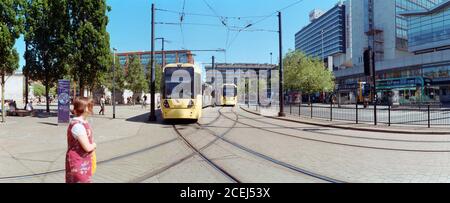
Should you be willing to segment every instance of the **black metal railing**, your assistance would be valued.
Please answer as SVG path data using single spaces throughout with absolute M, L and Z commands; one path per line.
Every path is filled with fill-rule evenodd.
M 320 104 L 316 103 L 308 104 L 295 104 L 293 103 L 285 105 L 286 114 L 297 117 L 323 119 L 330 121 L 347 121 L 358 124 L 364 123 L 367 124 L 385 124 L 389 126 L 396 125 L 425 126 L 429 128 L 436 126 L 441 126 L 445 127 L 450 126 L 450 109 L 429 105 L 400 107 L 388 106 L 377 106 L 376 111 L 377 116 L 375 121 L 374 110 L 373 106 L 364 107 L 363 105 L 354 105 Z M 267 108 L 269 107 L 257 107 L 253 109 L 258 111 L 262 108 Z M 269 108 L 275 108 L 273 105 Z

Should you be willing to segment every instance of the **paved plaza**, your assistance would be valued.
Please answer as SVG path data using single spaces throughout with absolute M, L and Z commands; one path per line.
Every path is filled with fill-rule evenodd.
M 240 108 L 220 107 L 205 109 L 203 118 L 196 124 L 188 123 L 165 123 L 160 120 L 156 123 L 147 123 L 148 109 L 144 110 L 141 106 L 118 106 L 116 120 L 111 119 L 112 107 L 107 107 L 107 114 L 103 116 L 95 115 L 90 121 L 93 126 L 95 140 L 98 144 L 97 154 L 98 162 L 98 169 L 93 179 L 96 183 L 110 182 L 115 183 L 136 182 L 151 183 L 202 182 L 220 183 L 235 182 L 222 172 L 224 171 L 240 182 L 254 183 L 265 182 L 287 183 L 298 182 L 428 182 L 450 182 L 450 135 L 408 134 L 372 132 L 330 128 L 279 120 L 260 116 Z M 0 125 L 0 182 L 48 182 L 53 183 L 64 182 L 64 166 L 66 147 L 66 126 L 58 126 L 54 115 L 44 116 L 39 117 L 8 117 L 6 123 Z M 196 153 L 180 138 L 179 134 L 191 143 L 201 154 Z M 205 157 L 214 164 L 206 162 Z

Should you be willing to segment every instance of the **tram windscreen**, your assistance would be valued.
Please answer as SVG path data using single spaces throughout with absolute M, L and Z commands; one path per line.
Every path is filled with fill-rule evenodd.
M 164 74 L 164 99 L 194 99 L 195 94 L 194 93 L 194 68 L 166 68 Z
M 237 88 L 235 86 L 231 85 L 225 85 L 223 91 L 223 95 L 226 97 L 236 97 L 237 95 Z

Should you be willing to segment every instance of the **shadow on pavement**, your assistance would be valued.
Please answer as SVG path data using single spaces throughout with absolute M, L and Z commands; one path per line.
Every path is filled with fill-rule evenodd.
M 59 125 L 55 123 L 45 122 L 38 122 L 42 124 L 54 126 L 58 126 Z
M 57 117 L 58 115 L 57 111 L 52 111 L 49 113 L 44 110 L 39 110 L 41 109 L 37 110 L 36 110 L 33 117 L 42 118 L 46 118 Z
M 149 122 L 150 112 L 136 116 L 125 119 L 125 121 L 131 122 L 146 123 L 154 123 L 163 124 L 163 122 L 161 112 L 160 110 L 156 110 L 156 114 L 157 120 L 156 122 Z

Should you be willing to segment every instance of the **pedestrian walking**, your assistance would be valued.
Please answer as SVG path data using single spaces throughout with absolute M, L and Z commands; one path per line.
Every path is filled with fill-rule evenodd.
M 92 176 L 95 172 L 96 168 L 96 158 L 95 151 L 97 146 L 94 141 L 92 129 L 87 119 L 93 112 L 93 100 L 85 97 L 75 99 L 72 114 L 76 117 L 71 120 L 67 131 L 68 149 L 66 155 L 66 161 L 65 165 L 66 171 L 66 183 L 90 183 Z
M 144 108 L 145 110 L 147 101 L 147 97 L 145 94 L 143 97 L 142 108 Z
M 101 108 L 99 112 L 99 115 L 105 115 L 105 107 L 106 101 L 104 96 L 102 95 L 100 99 L 100 108 Z

